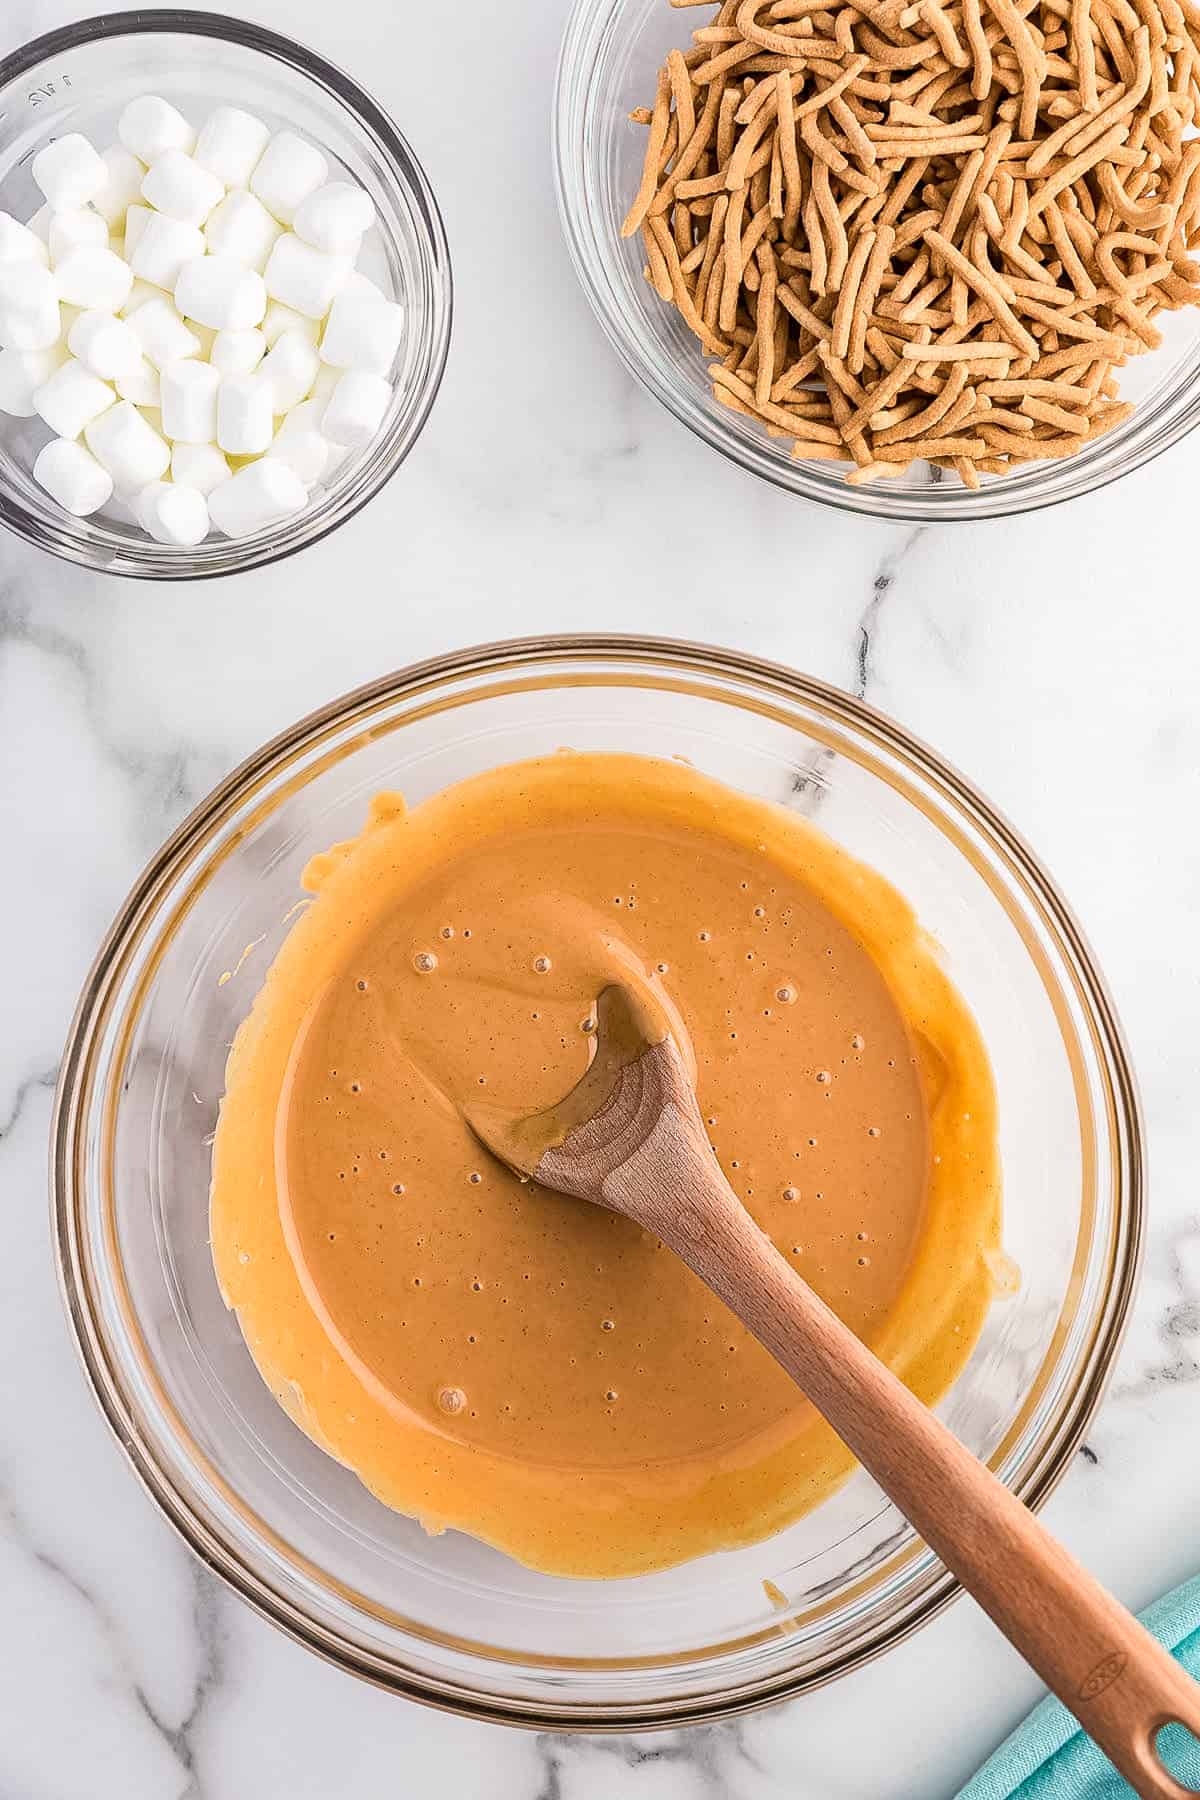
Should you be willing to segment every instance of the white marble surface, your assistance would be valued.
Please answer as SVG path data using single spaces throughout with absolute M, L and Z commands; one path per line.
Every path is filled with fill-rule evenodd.
M 1200 1118 L 1193 1073 L 1200 1030 L 1200 708 L 1200 620 L 1192 543 L 1200 437 L 1096 499 L 1011 524 L 944 531 L 885 529 L 788 500 L 722 464 L 643 397 L 611 356 L 578 291 L 557 229 L 547 145 L 547 105 L 565 0 L 517 0 L 505 9 L 259 0 L 256 16 L 313 44 L 367 81 L 408 132 L 442 200 L 455 259 L 459 314 L 448 376 L 431 424 L 401 477 L 343 532 L 282 568 L 207 587 L 153 587 L 88 577 L 0 535 L 0 909 L 5 986 L 0 1051 L 0 1183 L 6 1224 L 0 1295 L 0 1800 L 377 1800 L 784 1800 L 945 1800 L 1037 1696 L 1037 1682 L 965 1601 L 905 1647 L 833 1688 L 726 1728 L 633 1740 L 545 1739 L 454 1721 L 376 1693 L 308 1658 L 203 1575 L 145 1499 L 107 1436 L 75 1364 L 54 1287 L 43 1191 L 52 1084 L 69 1013 L 97 940 L 137 870 L 180 816 L 255 744 L 337 692 L 408 660 L 486 637 L 601 627 L 693 635 L 777 657 L 870 697 L 958 763 L 1009 813 L 1053 869 L 1091 934 L 1125 1019 L 1144 1091 L 1150 1139 L 1152 1229 L 1136 1318 L 1108 1400 L 1047 1518 L 1126 1600 L 1139 1605 L 1200 1566 Z M 0 51 L 92 9 L 67 0 L 5 0 Z M 467 135 L 442 83 L 448 30 L 481 106 L 480 128 Z M 673 529 L 681 511 L 730 521 L 722 535 Z

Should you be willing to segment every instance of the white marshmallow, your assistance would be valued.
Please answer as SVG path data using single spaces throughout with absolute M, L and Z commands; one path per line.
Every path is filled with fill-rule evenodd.
M 289 411 L 266 454 L 266 459 L 282 461 L 295 472 L 306 487 L 315 486 L 324 478 L 331 464 L 333 447 L 320 429 L 321 418 L 324 408 L 321 402 L 306 401 Z
M 149 483 L 142 489 L 130 497 L 127 503 L 135 521 L 144 530 L 149 531 L 149 526 L 144 512 L 152 503 L 158 492 L 166 489 L 169 484 L 167 480 L 156 480 Z
M 265 358 L 259 370 L 259 376 L 270 385 L 272 392 L 272 408 L 275 415 L 287 414 L 309 394 L 321 366 L 316 348 L 301 333 L 289 331 L 282 334 Z
M 34 392 L 44 384 L 64 360 L 59 345 L 49 349 L 25 352 L 12 349 L 0 350 L 0 412 L 13 417 L 35 417 L 37 409 L 33 401 Z
M 261 274 L 283 228 L 252 193 L 239 189 L 229 193 L 209 218 L 204 230 L 209 254 L 226 256 Z
M 298 330 L 315 346 L 319 341 L 321 333 L 320 322 L 306 317 L 292 308 L 271 300 L 260 326 L 268 347 L 273 347 L 283 333 L 290 330 Z
M 170 363 L 199 354 L 200 344 L 168 297 L 162 296 L 149 300 L 129 316 L 129 322 L 140 342 L 143 353 L 160 371 Z
M 231 478 L 232 471 L 226 457 L 215 443 L 195 444 L 177 443 L 172 447 L 171 464 L 171 477 L 176 483 L 194 488 L 207 498 L 218 486 Z
M 327 183 L 306 198 L 296 209 L 294 227 L 296 234 L 313 247 L 326 253 L 357 255 L 363 237 L 375 219 L 375 206 L 369 195 L 360 187 L 340 180 Z
M 62 333 L 62 317 L 59 303 L 57 278 L 36 261 L 0 265 L 0 347 L 24 351 L 47 349 L 57 343 Z
M 109 474 L 82 445 L 65 439 L 57 439 L 43 447 L 33 465 L 33 477 L 61 507 L 76 517 L 87 517 L 106 504 L 113 494 L 113 483 Z
M 327 402 L 332 395 L 344 371 L 323 363 L 310 392 L 309 399 L 315 401 Z
M 372 439 L 380 427 L 392 396 L 392 388 L 388 381 L 379 375 L 359 370 L 349 370 L 343 373 L 323 413 L 321 424 L 322 431 L 333 443 L 349 447 L 359 447 Z
M 80 436 L 87 426 L 116 402 L 115 390 L 89 371 L 77 358 L 70 357 L 33 393 L 34 406 L 37 413 L 58 437 L 74 439 Z
M 111 232 L 120 232 L 129 207 L 139 198 L 145 171 L 141 161 L 121 144 L 113 144 L 100 155 L 105 166 L 107 179 L 104 186 L 94 198 L 92 204 L 105 220 Z
M 264 458 L 242 469 L 212 493 L 208 506 L 213 524 L 228 537 L 241 538 L 285 519 L 302 510 L 307 502 L 307 492 L 303 483 L 293 470 L 281 461 Z
M 22 224 L 6 212 L 0 211 L 0 265 L 32 261 L 44 267 L 49 263 L 49 252 L 47 244 L 27 226 Z
M 107 224 L 101 215 L 89 206 L 53 213 L 50 223 L 49 253 L 52 266 L 57 266 L 73 249 L 91 246 L 109 247 L 109 236 Z
M 145 282 L 135 277 L 128 300 L 120 310 L 121 317 L 129 318 L 142 306 L 154 299 L 166 299 L 170 302 L 170 295 L 156 286 Z
M 244 330 L 258 326 L 266 311 L 267 297 L 262 276 L 225 256 L 203 256 L 183 265 L 175 287 L 176 304 L 182 314 L 216 330 Z
M 128 374 L 119 376 L 115 383 L 119 396 L 141 408 L 158 408 L 161 396 L 159 372 L 147 357 L 141 356 L 137 367 Z
M 208 536 L 210 525 L 208 504 L 203 494 L 194 488 L 155 480 L 136 497 L 135 512 L 144 529 L 160 544 L 194 547 Z
M 129 266 L 105 246 L 82 246 L 69 251 L 57 265 L 55 272 L 60 298 L 67 303 L 86 309 L 116 312 L 125 304 L 132 286 L 133 276 Z
M 378 300 L 386 300 L 390 298 L 381 287 L 356 267 L 348 277 L 338 295 L 368 297 Z
M 140 340 L 129 323 L 104 312 L 92 310 L 83 312 L 72 325 L 67 337 L 69 349 L 91 373 L 107 381 L 134 374 L 143 360 Z
M 321 360 L 338 368 L 363 370 L 384 376 L 390 371 L 403 334 L 405 318 L 404 309 L 397 303 L 344 292 L 335 298 L 321 343 Z
M 45 146 L 33 159 L 31 175 L 54 212 L 86 206 L 105 187 L 108 177 L 107 168 L 87 138 L 77 133 L 69 133 Z
M 157 211 L 190 225 L 201 227 L 224 196 L 225 190 L 221 181 L 180 150 L 169 150 L 151 165 L 142 183 L 142 195 Z
M 47 205 L 42 205 L 26 223 L 28 229 L 41 239 L 48 247 L 50 221 L 52 217 L 52 209 Z
M 335 296 L 351 271 L 353 260 L 342 256 L 330 256 L 309 246 L 293 233 L 287 233 L 278 240 L 271 253 L 264 275 L 267 291 L 270 297 L 314 320 L 322 320 L 329 311 Z
M 291 225 L 298 207 L 328 179 L 328 165 L 326 159 L 314 146 L 290 131 L 283 131 L 272 138 L 250 177 L 250 189 L 276 218 L 286 225 Z
M 218 332 L 214 338 L 209 359 L 222 375 L 245 376 L 252 374 L 258 367 L 266 354 L 267 342 L 262 330 L 254 328 L 246 330 Z
M 226 187 L 245 187 L 270 140 L 270 127 L 253 115 L 234 107 L 219 107 L 202 126 L 195 150 L 195 159 L 200 166 L 219 178 Z
M 159 97 L 145 94 L 131 101 L 122 112 L 118 125 L 118 134 L 123 146 L 143 163 L 150 165 L 169 150 L 176 149 L 190 155 L 195 146 L 196 134 L 184 116 L 174 107 Z
M 202 361 L 211 361 L 211 352 L 218 334 L 215 330 L 189 318 L 185 322 L 192 333 L 197 337 L 200 347 L 198 354 Z
M 139 492 L 150 482 L 161 478 L 170 464 L 170 447 L 136 407 L 127 401 L 120 401 L 98 417 L 86 428 L 85 437 L 89 449 L 112 477 L 115 489 L 123 497 Z
M 135 253 L 147 226 L 154 215 L 150 208 L 135 203 L 128 208 L 125 216 L 124 257 L 132 265 Z
M 161 403 L 163 432 L 166 437 L 177 442 L 196 444 L 210 443 L 216 438 L 217 398 L 222 378 L 220 372 L 209 364 L 193 359 L 168 364 L 161 372 Z
M 204 255 L 205 243 L 203 232 L 197 227 L 155 213 L 146 221 L 131 256 L 131 264 L 134 274 L 155 286 L 173 290 L 185 264 Z
M 220 448 L 228 454 L 258 456 L 270 446 L 274 430 L 271 388 L 256 374 L 248 377 L 229 377 L 222 380 L 218 391 L 216 440 Z

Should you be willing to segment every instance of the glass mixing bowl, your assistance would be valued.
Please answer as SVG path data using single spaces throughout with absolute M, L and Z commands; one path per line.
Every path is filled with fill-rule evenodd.
M 558 1728 L 631 1728 L 712 1718 L 809 1688 L 884 1650 L 939 1610 L 956 1585 L 862 1472 L 810 1515 L 766 1542 L 640 1578 L 595 1584 L 540 1576 L 456 1532 L 435 1538 L 386 1508 L 296 1429 L 267 1391 L 216 1288 L 206 1228 L 210 1154 L 228 1046 L 287 930 L 308 857 L 359 830 L 375 790 L 400 787 L 413 802 L 480 770 L 568 746 L 683 757 L 732 786 L 800 810 L 904 891 L 936 937 L 989 1045 L 999 1092 L 1008 1251 L 1021 1272 L 1018 1291 L 996 1303 L 966 1370 L 940 1409 L 950 1426 L 1032 1506 L 1041 1502 L 1066 1467 L 1096 1406 L 1130 1305 L 1142 1231 L 1142 1140 L 1132 1076 L 1104 985 L 1065 905 L 1019 838 L 959 776 L 881 715 L 814 680 L 735 653 L 655 640 L 595 637 L 517 642 L 457 653 L 389 676 L 296 725 L 237 769 L 181 826 L 137 883 L 96 959 L 66 1049 L 53 1134 L 54 1225 L 63 1286 L 79 1349 L 104 1412 L 144 1484 L 199 1555 L 263 1613 L 331 1661 L 409 1696 L 495 1720 Z
M 1138 403 L 1132 419 L 1066 461 L 1031 464 L 1010 476 L 984 477 L 980 491 L 967 490 L 956 476 L 918 462 L 902 478 L 849 488 L 834 464 L 791 460 L 789 443 L 768 438 L 765 428 L 713 401 L 705 356 L 675 309 L 663 303 L 643 277 L 642 239 L 621 240 L 620 225 L 640 181 L 646 134 L 627 115 L 654 100 L 657 72 L 672 47 L 689 48 L 692 22 L 708 23 L 710 14 L 673 10 L 667 0 L 576 0 L 562 46 L 555 113 L 554 152 L 561 215 L 569 247 L 586 293 L 606 333 L 633 374 L 686 426 L 741 467 L 793 493 L 840 508 L 892 520 L 936 522 L 1000 517 L 1074 498 L 1137 468 L 1177 441 L 1200 420 L 1200 307 L 1164 313 L 1155 321 L 1165 340 L 1159 351 L 1133 358 L 1119 373 L 1122 398 Z
M 376 204 L 376 222 L 365 241 L 359 267 L 405 307 L 406 323 L 388 415 L 373 441 L 347 459 L 301 514 L 246 538 L 231 541 L 215 535 L 197 548 L 158 545 L 126 514 L 102 513 L 78 520 L 65 513 L 32 478 L 32 462 L 51 434 L 41 420 L 0 417 L 0 521 L 39 547 L 86 566 L 122 575 L 174 580 L 226 574 L 269 563 L 317 541 L 357 512 L 399 468 L 423 428 L 439 386 L 449 345 L 453 299 L 449 255 L 442 221 L 423 170 L 400 132 L 379 106 L 346 75 L 302 46 L 265 29 L 216 14 L 163 9 L 106 14 L 50 33 L 0 61 L 0 208 L 25 221 L 43 204 L 29 166 L 45 143 L 68 132 L 82 132 L 101 150 L 116 140 L 116 122 L 128 100 L 153 91 L 175 103 L 197 126 L 217 104 L 243 105 L 277 129 L 289 126 L 322 148 L 334 174 L 364 186 Z

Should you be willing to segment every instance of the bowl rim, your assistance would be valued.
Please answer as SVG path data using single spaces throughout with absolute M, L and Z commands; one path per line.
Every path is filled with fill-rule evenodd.
M 314 534 L 294 543 L 274 544 L 268 537 L 258 549 L 251 543 L 238 555 L 240 540 L 226 540 L 231 555 L 225 567 L 197 567 L 189 555 L 171 559 L 156 545 L 136 546 L 161 556 L 156 566 L 95 558 L 84 541 L 65 533 L 61 541 L 48 539 L 37 524 L 0 489 L 0 524 L 31 546 L 95 573 L 136 580 L 198 581 L 222 579 L 283 561 L 324 541 L 378 496 L 408 458 L 424 430 L 443 381 L 451 345 L 455 308 L 453 268 L 444 220 L 424 167 L 404 134 L 385 109 L 351 75 L 307 45 L 260 24 L 213 12 L 169 7 L 120 11 L 91 16 L 38 36 L 0 60 L 0 92 L 55 57 L 89 43 L 110 39 L 174 33 L 223 41 L 275 58 L 302 76 L 322 84 L 376 138 L 402 176 L 421 235 L 438 295 L 419 400 L 399 440 L 354 500 Z
M 1116 457 L 1112 439 L 1097 439 L 1094 462 L 1085 461 L 1086 452 L 1061 461 L 1031 465 L 1010 477 L 986 482 L 978 491 L 932 483 L 920 490 L 904 490 L 886 483 L 858 487 L 806 472 L 806 464 L 767 456 L 768 439 L 745 440 L 729 422 L 691 404 L 685 384 L 664 378 L 626 313 L 615 302 L 601 273 L 609 261 L 608 249 L 584 201 L 586 154 L 582 148 L 581 92 L 585 106 L 592 83 L 596 44 L 608 31 L 625 0 L 573 0 L 563 31 L 556 72 L 551 131 L 555 186 L 562 231 L 576 275 L 605 337 L 640 385 L 692 434 L 744 472 L 794 497 L 884 523 L 952 525 L 991 522 L 1044 510 L 1093 494 L 1151 463 L 1200 425 L 1200 384 L 1194 400 L 1163 427 L 1152 428 L 1162 404 L 1141 403 L 1137 411 L 1146 436 L 1138 448 Z M 1073 470 L 1079 478 L 1060 489 L 1044 491 L 1043 470 Z M 936 505 L 927 497 L 941 493 L 946 498 Z
M 617 657 L 686 673 L 721 675 L 813 702 L 914 763 L 1032 886 L 1061 940 L 1110 1089 L 1119 1247 L 1095 1310 L 1086 1358 L 1052 1421 L 1038 1462 L 1014 1490 L 1036 1512 L 1062 1480 L 1106 1392 L 1127 1326 L 1142 1262 L 1145 1228 L 1145 1136 L 1142 1110 L 1127 1044 L 1104 979 L 1074 914 L 1025 840 L 953 765 L 868 702 L 772 660 L 692 641 L 635 634 L 581 633 L 492 641 L 424 659 L 350 690 L 279 732 L 234 768 L 181 822 L 142 870 L 106 933 L 83 985 L 64 1047 L 51 1121 L 49 1172 L 50 1227 L 59 1289 L 76 1352 L 96 1402 L 142 1488 L 199 1559 L 263 1617 L 324 1660 L 379 1687 L 454 1715 L 541 1730 L 607 1733 L 678 1727 L 737 1716 L 817 1688 L 873 1660 L 941 1613 L 963 1590 L 945 1568 L 937 1569 L 903 1614 L 839 1653 L 835 1666 L 813 1672 L 785 1670 L 750 1680 L 735 1690 L 630 1703 L 529 1701 L 516 1695 L 499 1695 L 385 1660 L 317 1623 L 183 1492 L 139 1424 L 138 1405 L 100 1317 L 87 1266 L 93 1249 L 79 1227 L 88 1184 L 82 1177 L 81 1125 L 90 1096 L 93 1052 L 104 1025 L 110 989 L 129 943 L 147 924 L 159 895 L 239 800 L 278 765 L 389 700 L 398 701 L 431 685 L 513 669 Z

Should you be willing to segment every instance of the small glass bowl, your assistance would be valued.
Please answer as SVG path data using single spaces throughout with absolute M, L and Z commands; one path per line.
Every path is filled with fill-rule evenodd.
M 321 539 L 364 505 L 399 468 L 423 428 L 441 381 L 449 344 L 452 309 L 450 260 L 443 224 L 424 172 L 401 133 L 378 105 L 346 75 L 304 47 L 266 29 L 216 14 L 165 9 L 106 14 L 48 34 L 0 62 L 0 208 L 25 221 L 44 203 L 31 175 L 30 161 L 50 139 L 78 130 L 102 150 L 116 139 L 116 122 L 129 99 L 153 91 L 174 102 L 197 126 L 218 103 L 243 105 L 277 129 L 290 127 L 323 149 L 334 172 L 365 187 L 377 206 L 376 223 L 365 241 L 360 267 L 405 307 L 406 324 L 389 412 L 373 442 L 350 457 L 300 515 L 241 540 L 212 537 L 196 549 L 159 545 L 118 509 L 75 520 L 32 480 L 32 462 L 50 434 L 41 420 L 0 417 L 0 521 L 33 544 L 88 567 L 126 576 L 177 580 L 227 574 L 273 562 Z
M 689 48 L 692 12 L 673 9 L 666 0 L 577 0 L 567 25 L 560 58 L 554 126 L 554 154 L 560 209 L 567 241 L 585 291 L 607 335 L 632 373 L 687 427 L 739 466 L 793 493 L 842 509 L 890 520 L 934 523 L 992 518 L 1029 511 L 1083 495 L 1143 465 L 1182 437 L 1200 420 L 1200 307 L 1161 313 L 1155 321 L 1165 340 L 1159 351 L 1132 358 L 1119 374 L 1122 399 L 1136 402 L 1136 411 L 1126 423 L 1064 461 L 1032 463 L 1005 477 L 984 476 L 979 491 L 968 490 L 955 475 L 920 462 L 896 479 L 851 488 L 843 478 L 849 466 L 791 459 L 789 442 L 769 438 L 764 427 L 713 400 L 705 355 L 675 308 L 663 302 L 643 276 L 644 252 L 640 235 L 623 241 L 619 229 L 640 180 L 646 132 L 628 119 L 631 109 L 653 103 L 658 70 L 672 47 Z
M 765 1542 L 636 1579 L 586 1583 L 539 1575 L 453 1530 L 436 1539 L 385 1507 L 296 1428 L 268 1392 L 216 1287 L 208 1236 L 210 1158 L 228 1046 L 288 928 L 311 854 L 359 831 L 376 790 L 399 787 L 413 803 L 484 768 L 569 747 L 683 757 L 734 787 L 797 809 L 899 886 L 936 938 L 990 1048 L 1000 1105 L 1006 1248 L 1020 1271 L 1018 1291 L 996 1302 L 968 1365 L 939 1410 L 954 1431 L 1028 1503 L 1038 1506 L 1069 1464 L 1099 1400 L 1137 1278 L 1142 1219 L 1142 1134 L 1130 1068 L 1102 981 L 1065 905 L 1028 850 L 982 798 L 930 752 L 866 706 L 790 670 L 726 651 L 649 639 L 594 637 L 517 642 L 464 651 L 390 675 L 297 724 L 235 771 L 176 831 L 131 892 L 90 973 L 65 1053 L 53 1131 L 54 1230 L 65 1301 L 88 1376 L 113 1430 L 144 1484 L 196 1552 L 265 1615 L 332 1662 L 390 1689 L 466 1715 L 553 1729 L 630 1729 L 712 1719 L 816 1686 L 888 1648 L 938 1611 L 956 1590 L 951 1578 L 862 1471 L 815 1511 Z

